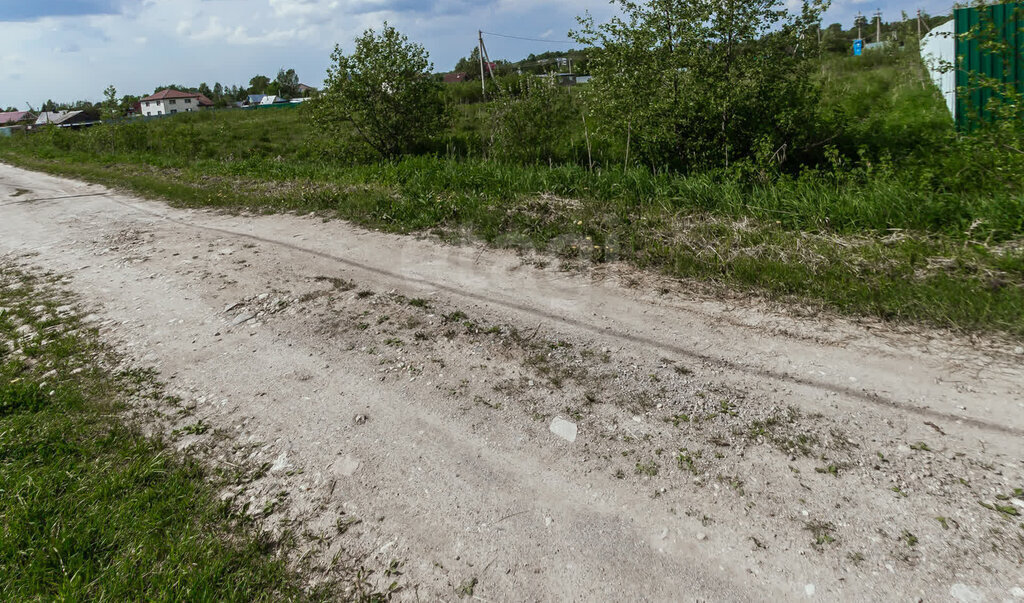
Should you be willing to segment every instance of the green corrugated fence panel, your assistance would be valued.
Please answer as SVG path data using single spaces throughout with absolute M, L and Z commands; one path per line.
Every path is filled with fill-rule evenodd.
M 1024 7 L 1024 3 L 1014 2 L 981 7 L 962 8 L 954 11 L 956 41 L 955 45 L 958 64 L 956 75 L 957 94 L 956 119 L 958 127 L 965 130 L 972 128 L 971 112 L 979 112 L 982 120 L 992 118 L 985 106 L 992 97 L 993 91 L 987 88 L 974 88 L 964 98 L 961 90 L 970 84 L 970 73 L 976 73 L 1006 83 L 1012 83 L 1018 92 L 1024 93 Z M 1006 43 L 1010 51 L 1006 58 L 1009 64 L 1004 63 L 1004 58 L 982 50 L 978 41 L 964 39 L 964 35 L 983 21 L 983 17 L 993 24 L 1001 41 Z

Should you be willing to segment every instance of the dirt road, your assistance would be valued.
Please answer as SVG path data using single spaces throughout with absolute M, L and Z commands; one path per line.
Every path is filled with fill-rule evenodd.
M 407 599 L 554 600 L 1024 600 L 1024 356 L 1016 345 L 775 309 L 749 299 L 713 299 L 689 285 L 613 266 L 570 268 L 554 260 L 371 232 L 313 217 L 232 215 L 175 209 L 90 185 L 0 165 L 0 253 L 10 260 L 67 275 L 104 337 L 140 366 L 154 366 L 180 404 L 143 409 L 178 445 L 217 467 L 260 467 L 225 493 L 275 529 L 293 529 L 313 575 L 326 574 L 333 559 L 359 559 L 379 586 L 399 579 Z

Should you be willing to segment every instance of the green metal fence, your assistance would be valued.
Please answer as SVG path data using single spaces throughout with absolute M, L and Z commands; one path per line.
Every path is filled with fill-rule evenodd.
M 1024 92 L 1024 3 L 1014 2 L 988 6 L 956 9 L 954 15 L 955 21 L 957 68 L 956 74 L 957 96 L 956 120 L 959 128 L 965 130 L 973 129 L 980 121 L 987 121 L 992 117 L 986 106 L 996 93 L 992 88 L 978 85 L 978 76 L 991 79 L 1002 84 L 1010 84 L 1019 94 Z

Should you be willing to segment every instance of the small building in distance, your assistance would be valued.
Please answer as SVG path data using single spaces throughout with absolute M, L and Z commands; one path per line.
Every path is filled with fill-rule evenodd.
M 554 74 L 546 75 L 540 77 L 553 77 L 556 83 L 562 86 L 574 86 L 589 83 L 592 76 L 569 73 L 556 73 Z
M 300 96 L 305 97 L 303 98 L 313 96 L 318 92 L 317 88 L 300 83 L 297 89 Z
M 456 83 L 463 82 L 468 80 L 468 74 L 465 72 L 453 72 L 444 74 L 443 79 L 444 83 Z
M 266 95 L 262 94 L 249 94 L 245 103 L 246 104 L 252 106 L 261 104 Z
M 289 102 L 288 99 L 279 96 L 273 95 L 265 95 L 258 104 L 261 106 L 265 106 L 277 104 L 285 104 Z
M 42 126 L 49 125 L 60 127 L 69 127 L 74 128 L 92 125 L 99 122 L 90 117 L 90 115 L 81 110 L 65 110 L 63 111 L 46 111 L 39 114 L 30 129 L 34 129 Z
M 185 92 L 169 89 L 165 89 L 140 100 L 143 116 L 169 115 L 178 113 L 193 112 L 213 107 L 213 102 L 203 95 L 196 92 Z
M 32 112 L 26 111 L 15 111 L 11 112 L 0 112 L 0 126 L 11 126 L 19 124 L 24 124 L 31 123 L 36 117 Z

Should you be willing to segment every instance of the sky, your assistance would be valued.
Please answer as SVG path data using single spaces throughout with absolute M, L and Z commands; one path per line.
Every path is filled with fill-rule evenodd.
M 27 102 L 35 106 L 45 101 L 101 100 L 106 86 L 113 84 L 120 94 L 150 94 L 158 86 L 172 83 L 195 86 L 201 82 L 245 85 L 257 73 L 274 78 L 279 68 L 295 68 L 302 82 L 317 87 L 322 83 L 335 42 L 351 51 L 353 38 L 368 27 L 379 27 L 385 20 L 427 48 L 437 71 L 449 70 L 476 45 L 477 30 L 541 40 L 519 40 L 484 34 L 490 58 L 517 60 L 534 53 L 567 48 L 567 32 L 576 25 L 576 16 L 589 12 L 600 22 L 614 14 L 607 0 L 307 0 L 0 0 L 0 107 L 14 106 L 24 110 Z M 851 26 L 858 10 L 868 15 L 881 8 L 885 20 L 897 20 L 902 9 L 912 14 L 919 8 L 935 15 L 949 12 L 950 0 L 835 0 L 822 22 Z

